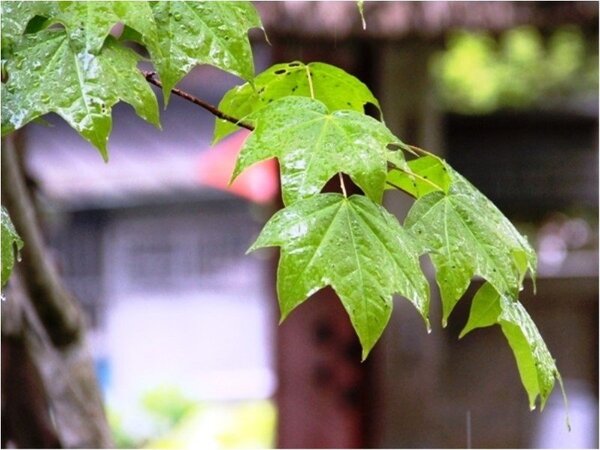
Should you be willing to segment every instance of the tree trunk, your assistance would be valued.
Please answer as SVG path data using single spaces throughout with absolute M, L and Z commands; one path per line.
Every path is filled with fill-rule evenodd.
M 83 316 L 79 305 L 66 289 L 46 249 L 37 218 L 33 198 L 26 185 L 24 171 L 17 154 L 18 139 L 14 135 L 4 140 L 2 147 L 2 202 L 8 210 L 15 227 L 24 242 L 21 261 L 15 267 L 23 286 L 25 315 L 30 326 L 24 327 L 25 337 L 24 341 L 40 373 L 56 426 L 57 436 L 64 446 L 72 448 L 104 448 L 112 446 L 112 440 L 105 414 L 91 356 L 87 348 Z M 3 389 L 6 381 L 3 377 Z

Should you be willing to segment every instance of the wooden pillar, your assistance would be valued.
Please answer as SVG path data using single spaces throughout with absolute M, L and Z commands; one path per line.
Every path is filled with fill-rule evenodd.
M 394 312 L 384 336 L 377 362 L 377 372 L 379 388 L 386 395 L 381 395 L 375 408 L 380 429 L 370 445 L 381 447 L 419 447 L 436 446 L 435 415 L 432 410 L 436 407 L 435 392 L 439 370 L 439 356 L 443 341 L 440 330 L 439 302 L 433 279 L 429 276 L 432 289 L 431 312 L 432 334 L 427 334 L 422 320 L 412 305 L 404 299 L 397 298 L 394 305 Z M 435 106 L 435 100 L 428 69 L 430 58 L 436 48 L 435 44 L 418 40 L 412 40 L 400 43 L 389 43 L 382 46 L 380 51 L 377 92 L 384 114 L 386 125 L 404 142 L 422 147 L 436 154 L 443 154 L 441 116 Z M 399 192 L 386 193 L 385 206 L 402 222 L 414 200 Z M 423 257 L 422 265 L 431 276 L 429 261 Z
M 363 448 L 369 446 L 371 433 L 370 408 L 372 358 L 361 364 L 361 347 L 348 316 L 336 294 L 330 287 L 317 293 L 295 310 L 277 330 L 276 360 L 278 379 L 278 388 L 276 396 L 278 411 L 277 448 Z M 288 41 L 277 43 L 276 37 L 271 37 L 273 44 L 273 62 L 287 62 L 299 59 L 306 62 L 317 61 L 326 62 L 339 66 L 363 79 L 365 66 L 361 65 L 369 55 L 363 55 L 365 48 L 355 43 L 334 43 L 322 42 L 318 44 L 304 45 Z M 325 187 L 326 191 L 340 191 L 337 177 Z M 346 176 L 345 183 L 348 193 L 352 194 L 354 187 Z

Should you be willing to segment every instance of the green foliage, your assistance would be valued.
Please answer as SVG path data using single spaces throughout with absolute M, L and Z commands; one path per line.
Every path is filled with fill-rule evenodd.
M 20 45 L 6 65 L 10 77 L 8 82 L 2 86 L 2 134 L 10 132 L 49 112 L 56 112 L 62 117 L 87 140 L 97 147 L 104 158 L 108 158 L 106 145 L 112 124 L 111 109 L 120 99 L 132 105 L 139 116 L 156 125 L 159 121 L 156 97 L 136 66 L 138 59 L 134 52 L 119 45 L 110 37 L 96 56 L 86 52 L 75 53 L 65 31 L 48 29 L 35 34 L 28 34 L 21 40 Z
M 568 95 L 598 92 L 598 52 L 593 43 L 587 42 L 582 31 L 575 26 L 565 26 L 556 30 L 545 40 L 536 28 L 524 26 L 506 31 L 497 40 L 484 32 L 456 32 L 449 37 L 446 51 L 438 54 L 431 68 L 442 99 L 448 109 L 465 113 L 482 113 L 505 107 L 523 107 L 561 99 Z
M 156 42 L 145 41 L 153 61 L 162 80 L 164 98 L 167 103 L 171 88 L 197 64 L 209 64 L 249 80 L 255 75 L 250 44 L 247 35 L 248 28 L 261 27 L 260 18 L 252 5 L 248 2 L 228 2 L 162 1 L 151 3 L 156 23 L 158 38 Z
M 370 103 L 380 109 L 379 103 L 366 85 L 356 78 L 335 66 L 318 62 L 306 64 L 298 61 L 288 63 L 276 64 L 255 77 L 252 85 L 248 83 L 233 88 L 225 94 L 219 105 L 220 110 L 234 117 L 247 121 L 250 114 L 263 108 L 273 101 L 286 96 L 299 96 L 310 97 L 320 101 L 325 104 L 329 112 L 341 110 L 350 110 L 363 112 L 366 105 Z M 215 125 L 214 142 L 218 142 L 225 136 L 238 129 L 234 124 L 217 118 Z
M 189 399 L 177 388 L 169 386 L 162 386 L 147 392 L 142 398 L 142 404 L 145 410 L 158 419 L 166 424 L 169 428 L 174 426 L 178 423 L 188 414 L 197 407 L 195 403 Z
M 274 245 L 282 248 L 278 271 L 278 281 L 277 288 L 282 316 L 282 320 L 311 294 L 328 285 L 332 286 L 340 298 L 361 341 L 364 359 L 382 333 L 391 315 L 393 293 L 400 293 L 412 302 L 427 322 L 429 303 L 429 291 L 427 282 L 419 266 L 418 257 L 423 251 L 414 238 L 401 227 L 395 218 L 383 208 L 362 195 L 346 198 L 340 194 L 320 194 L 298 202 L 278 212 L 267 224 L 250 250 Z
M 14 261 L 15 247 L 18 252 L 23 247 L 23 243 L 21 239 L 14 228 L 8 213 L 3 206 L 1 209 L 1 261 L 1 286 L 4 287 L 9 278 L 14 266 Z
M 452 183 L 448 193 L 433 192 L 417 200 L 409 212 L 405 224 L 431 252 L 430 256 L 436 269 L 436 278 L 441 292 L 444 324 L 458 300 L 463 296 L 473 276 L 479 275 L 486 279 L 501 293 L 516 297 L 521 287 L 523 278 L 528 269 L 533 275 L 537 266 L 535 252 L 513 226 L 492 203 L 459 174 L 445 164 L 450 175 Z
M 108 34 L 119 21 L 127 26 L 124 38 L 133 37 L 146 47 L 162 79 L 166 102 L 171 88 L 197 64 L 210 64 L 250 80 L 254 71 L 250 45 L 246 34 L 249 28 L 262 26 L 253 5 L 246 2 L 86 2 L 2 2 L 2 58 L 8 81 L 2 85 L 2 136 L 49 112 L 56 112 L 100 151 L 104 159 L 108 157 L 106 144 L 111 130 L 111 107 L 120 100 L 130 103 L 142 118 L 158 126 L 158 113 L 156 97 L 137 68 L 139 57 Z M 32 30 L 27 27 L 35 17 L 44 19 Z M 64 29 L 42 29 L 51 24 L 62 24 Z
M 531 247 L 492 203 L 443 161 L 430 154 L 406 162 L 405 157 L 419 150 L 403 143 L 381 122 L 365 115 L 366 104 L 380 105 L 366 85 L 344 71 L 326 64 L 293 62 L 273 66 L 255 78 L 248 29 L 262 26 L 254 7 L 247 2 L 68 2 L 2 3 L 2 135 L 53 111 L 61 116 L 106 158 L 112 107 L 121 100 L 132 105 L 139 116 L 159 126 L 157 100 L 137 67 L 140 57 L 124 44 L 130 39 L 144 46 L 163 84 L 164 97 L 196 64 L 209 64 L 243 78 L 247 82 L 229 91 L 219 104 L 222 111 L 254 128 L 239 156 L 232 179 L 254 163 L 274 157 L 280 161 L 282 196 L 287 207 L 272 217 L 251 249 L 272 246 L 281 247 L 277 286 L 282 319 L 319 289 L 330 285 L 339 295 L 362 344 L 364 359 L 380 337 L 391 315 L 393 294 L 400 294 L 413 303 L 429 327 L 429 287 L 419 264 L 419 256 L 429 251 L 442 297 L 444 323 L 476 274 L 489 282 L 477 293 L 466 330 L 499 323 L 515 355 L 519 371 L 532 406 L 539 395 L 543 406 L 559 373 L 529 316 L 516 299 L 527 271 L 535 274 L 536 256 Z M 481 109 L 498 104 L 488 100 L 498 91 L 497 79 L 510 80 L 510 90 L 503 93 L 501 98 L 522 98 L 532 84 L 543 84 L 546 74 L 564 78 L 580 66 L 573 33 L 554 38 L 553 64 L 536 65 L 542 51 L 539 39 L 525 29 L 506 36 L 504 60 L 490 53 L 491 39 L 468 37 L 456 50 L 468 54 L 465 66 L 446 58 L 437 67 L 459 100 L 468 92 L 478 95 L 473 104 Z M 403 226 L 380 205 L 385 188 L 396 188 L 417 199 Z M 2 284 L 6 281 L 13 263 L 13 247 L 23 245 L 2 211 Z M 321 194 L 324 184 L 345 172 L 366 194 L 347 197 L 341 180 L 342 194 Z M 236 124 L 216 121 L 215 142 L 237 128 Z M 522 79 L 500 64 L 505 60 L 531 73 Z M 175 401 L 169 413 L 179 418 L 188 411 Z M 109 34 L 116 23 L 124 23 L 124 31 L 118 38 Z M 478 86 L 471 85 L 476 74 Z
M 288 205 L 296 201 L 319 193 L 328 180 L 340 172 L 348 173 L 373 201 L 380 202 L 384 189 L 387 170 L 386 153 L 387 145 L 401 143 L 382 123 L 361 113 L 349 110 L 329 112 L 324 102 L 303 97 L 287 97 L 276 101 L 252 114 L 251 119 L 257 127 L 247 140 L 239 155 L 232 179 L 252 164 L 273 157 L 278 157 L 281 169 L 282 188 L 284 204 Z
M 522 382 L 528 394 L 531 409 L 535 409 L 536 401 L 539 395 L 542 410 L 554 386 L 555 378 L 560 380 L 557 368 L 536 326 L 523 306 L 512 298 L 502 295 L 489 283 L 485 283 L 478 291 L 473 299 L 470 315 L 467 323 L 460 336 L 462 337 L 474 329 L 499 324 L 514 354 Z
M 444 162 L 438 158 L 431 155 L 427 155 L 408 162 L 408 171 L 403 169 L 393 169 L 389 171 L 386 181 L 387 183 L 386 189 L 401 189 L 417 199 L 429 193 L 439 191 L 447 193 L 451 184 L 451 180 Z

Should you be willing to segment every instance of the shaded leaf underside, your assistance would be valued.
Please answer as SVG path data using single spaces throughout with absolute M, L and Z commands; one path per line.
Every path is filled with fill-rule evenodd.
M 477 292 L 472 302 L 470 316 L 466 325 L 461 334 L 461 338 L 474 329 L 499 324 L 512 350 L 516 360 L 521 380 L 527 392 L 531 409 L 535 408 L 537 398 L 540 397 L 541 408 L 543 408 L 554 386 L 555 381 L 559 376 L 555 363 L 537 328 L 522 304 L 508 297 L 499 294 L 491 284 L 485 283 Z

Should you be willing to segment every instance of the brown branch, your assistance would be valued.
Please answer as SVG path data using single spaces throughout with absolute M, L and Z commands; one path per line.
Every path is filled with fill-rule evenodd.
M 54 345 L 58 347 L 67 346 L 77 340 L 82 328 L 82 316 L 76 304 L 63 285 L 59 275 L 47 251 L 38 221 L 34 204 L 27 187 L 23 170 L 17 158 L 17 149 L 19 134 L 3 139 L 1 157 L 2 202 L 7 208 L 16 229 L 22 239 L 26 243 L 21 252 L 22 257 L 19 268 L 27 282 L 24 287 L 49 335 Z
M 41 375 L 53 414 L 53 421 L 56 427 L 57 435 L 63 445 L 68 448 L 102 448 L 111 447 L 113 443 L 94 369 L 93 360 L 87 348 L 84 321 L 79 305 L 66 289 L 49 254 L 38 222 L 35 203 L 26 185 L 24 167 L 18 162 L 17 153 L 24 151 L 16 133 L 2 140 L 1 171 L 2 202 L 8 210 L 15 227 L 24 242 L 21 261 L 16 266 L 12 279 L 17 276 L 21 283 L 24 297 L 23 306 L 27 305 L 27 331 L 24 337 Z M 7 327 L 7 323 L 2 323 L 3 332 Z M 35 349 L 32 343 L 39 341 L 44 344 L 36 344 Z M 13 301 L 9 297 L 5 303 Z
M 177 88 L 173 88 L 170 92 L 196 105 L 201 107 L 220 119 L 224 120 L 251 131 L 254 130 L 254 126 L 244 122 L 223 112 L 213 105 L 202 100 L 188 93 Z M 148 82 L 160 88 L 163 88 L 162 82 L 156 77 L 156 73 L 152 71 L 141 71 Z

